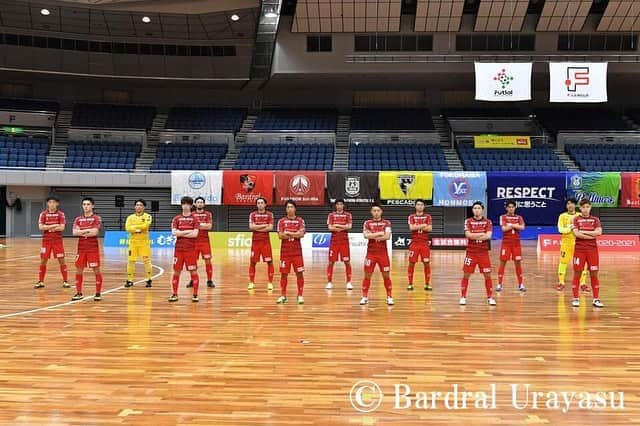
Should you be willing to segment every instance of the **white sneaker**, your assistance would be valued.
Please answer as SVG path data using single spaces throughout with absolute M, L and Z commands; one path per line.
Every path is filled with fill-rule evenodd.
M 580 302 L 579 299 L 573 299 L 571 303 L 573 307 L 578 307 L 580 306 Z
M 467 302 L 465 297 L 461 297 L 459 303 L 461 305 L 466 305 Z
M 354 287 L 353 286 L 351 282 L 347 282 L 346 287 L 347 290 L 353 290 Z
M 594 299 L 593 302 L 593 306 L 599 308 L 605 307 L 604 306 L 604 304 L 599 300 L 601 299 Z
M 368 298 L 366 297 L 362 297 L 360 301 L 360 305 L 364 305 L 368 304 Z
M 304 297 L 302 296 L 298 296 L 297 299 L 297 303 L 300 304 L 304 304 Z
M 524 284 L 520 284 L 518 288 L 519 291 L 522 292 L 526 292 L 526 286 L 525 288 Z
M 394 305 L 394 301 L 392 297 L 387 297 L 386 301 L 387 305 Z
M 496 300 L 492 297 L 488 298 L 487 301 L 488 305 L 492 306 L 496 306 L 497 304 Z
M 331 281 L 330 283 L 329 281 L 325 287 L 325 289 L 330 290 L 333 288 Z
M 496 292 L 501 292 L 503 288 L 502 284 L 498 284 L 496 288 Z

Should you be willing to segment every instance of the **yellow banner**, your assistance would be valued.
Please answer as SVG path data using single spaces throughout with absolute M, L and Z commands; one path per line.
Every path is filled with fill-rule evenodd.
M 212 248 L 229 249 L 251 249 L 252 232 L 209 232 L 209 237 Z M 280 241 L 276 232 L 270 232 L 270 239 L 272 247 L 275 250 L 280 248 Z
M 433 172 L 424 172 L 380 171 L 379 176 L 380 197 L 384 200 L 414 200 L 418 199 L 431 200 L 433 195 Z M 398 204 L 396 203 L 386 203 L 389 204 Z
M 474 136 L 474 147 L 482 149 L 531 149 L 531 138 L 528 136 L 514 136 L 492 135 L 482 135 L 478 136 Z

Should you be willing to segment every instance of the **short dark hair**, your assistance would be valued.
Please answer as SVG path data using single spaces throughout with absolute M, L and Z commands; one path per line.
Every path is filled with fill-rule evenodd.
M 265 204 L 268 204 L 267 200 L 265 199 L 267 198 L 262 197 L 258 197 L 256 200 L 256 205 L 257 203 L 257 202 L 261 200 L 265 202 Z
M 184 204 L 193 205 L 193 200 L 191 197 L 187 196 L 183 196 L 180 201 L 181 206 L 182 205 Z
M 290 199 L 285 202 L 285 210 L 288 205 L 293 205 L 297 210 L 297 206 L 296 204 L 293 200 Z
M 591 203 L 589 199 L 588 198 L 584 198 L 580 200 L 579 204 L 580 206 L 587 205 L 591 205 Z
M 345 203 L 344 199 L 336 199 L 334 203 L 334 205 L 338 203 L 340 203 L 345 204 Z
M 83 197 L 82 199 L 82 203 L 84 203 L 84 201 L 88 201 L 93 205 L 95 205 L 95 202 L 93 198 L 91 197 Z
M 420 202 L 421 203 L 426 206 L 426 202 L 422 199 L 416 199 L 414 204 L 416 204 Z
M 383 209 L 380 203 L 376 202 L 375 202 L 371 204 L 370 210 L 374 208 L 375 207 L 380 208 L 382 211 Z
M 577 199 L 573 197 L 570 197 L 566 199 L 565 204 L 565 205 L 570 202 L 577 205 L 578 203 Z
M 515 200 L 511 199 L 510 199 L 505 202 L 505 207 L 508 207 L 510 205 L 514 205 L 512 206 L 517 207 L 517 204 Z
M 145 208 L 147 205 L 147 204 L 145 200 L 141 198 L 139 199 L 137 199 L 134 203 L 134 207 L 137 203 L 141 203 Z
M 200 196 L 199 196 L 194 199 L 194 203 L 198 201 L 198 200 L 202 200 L 206 205 L 206 201 L 204 197 Z
M 51 195 L 47 197 L 46 202 L 53 200 L 53 201 L 60 202 L 60 201 L 58 197 L 54 195 Z
M 473 208 L 474 207 L 477 205 L 478 205 L 482 208 L 484 209 L 484 204 L 480 201 L 475 201 L 472 205 L 471 207 Z

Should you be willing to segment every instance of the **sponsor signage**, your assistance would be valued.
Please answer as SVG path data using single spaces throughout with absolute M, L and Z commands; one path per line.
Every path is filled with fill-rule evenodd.
M 479 135 L 474 137 L 474 147 L 477 149 L 531 149 L 531 138 L 528 136 L 514 136 L 492 135 Z
M 597 238 L 598 250 L 604 252 L 615 252 L 619 253 L 632 252 L 640 252 L 640 239 L 638 235 L 604 235 Z M 540 234 L 538 237 L 538 252 L 548 252 L 559 251 L 561 242 L 561 236 L 558 234 Z
M 272 171 L 235 171 L 225 170 L 223 174 L 223 200 L 225 205 L 248 205 L 255 206 L 257 198 L 265 198 L 268 204 L 273 204 L 273 195 L 274 175 Z
M 607 91 L 607 63 L 577 63 L 573 62 L 555 63 L 549 63 L 550 72 L 549 76 L 550 80 L 550 102 L 581 103 L 602 103 L 607 102 L 608 98 Z
M 355 204 L 359 203 L 370 204 L 374 202 L 378 196 L 378 172 L 327 172 L 327 191 L 330 203 L 334 203 L 336 199 L 342 199 L 348 204 Z
M 525 101 L 531 99 L 531 85 L 532 63 L 484 63 L 476 62 L 475 65 L 476 100 L 505 102 L 514 101 Z
M 205 198 L 206 205 L 220 205 L 222 200 L 221 196 L 222 192 L 222 171 L 171 171 L 171 201 L 172 205 L 180 205 L 180 199 L 184 196 L 189 196 L 195 199 L 200 196 Z
M 314 171 L 297 171 L 293 172 L 275 172 L 275 181 L 276 203 L 283 204 L 288 200 L 293 200 L 298 205 L 324 205 L 325 199 L 325 187 L 326 173 Z
M 390 206 L 410 206 L 415 205 L 415 199 L 432 200 L 433 196 L 433 172 L 385 172 L 379 172 L 380 197 L 383 201 L 383 204 Z
M 434 172 L 433 206 L 456 207 L 469 207 L 476 201 L 484 201 L 486 196 L 486 185 L 487 181 L 485 172 Z

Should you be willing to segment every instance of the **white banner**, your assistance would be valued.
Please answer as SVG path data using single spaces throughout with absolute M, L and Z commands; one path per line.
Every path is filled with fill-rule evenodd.
M 184 196 L 188 196 L 195 198 L 199 196 L 204 197 L 206 204 L 211 205 L 221 205 L 222 181 L 223 171 L 171 171 L 171 201 L 173 205 L 180 205 L 180 199 Z
M 593 103 L 598 103 L 607 102 L 607 63 L 549 63 L 550 73 L 550 102 Z
M 476 90 L 476 100 L 491 101 L 525 101 L 531 99 L 531 87 L 532 63 L 483 63 L 475 62 L 475 68 Z

